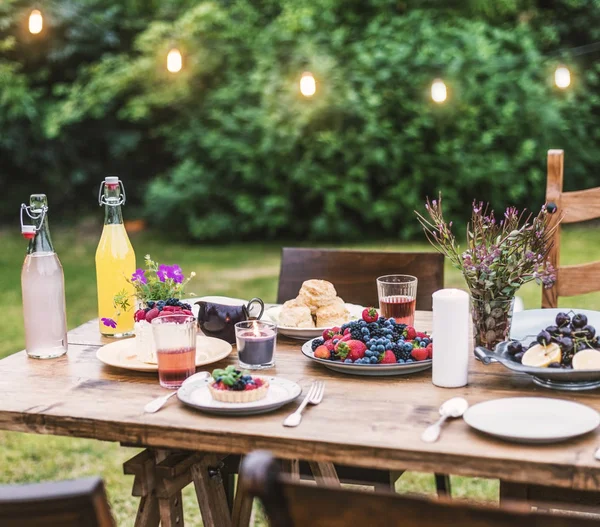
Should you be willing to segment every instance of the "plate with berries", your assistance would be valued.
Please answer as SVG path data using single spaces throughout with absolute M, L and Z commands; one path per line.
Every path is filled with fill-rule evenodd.
M 187 405 L 211 414 L 238 416 L 253 415 L 273 411 L 295 400 L 302 392 L 301 387 L 295 382 L 279 377 L 251 375 L 249 372 L 238 369 L 231 365 L 224 369 L 217 369 L 213 371 L 211 377 L 183 384 L 176 394 L 179 400 Z
M 523 336 L 520 340 L 513 339 L 499 343 L 493 352 L 482 347 L 475 348 L 475 354 L 485 365 L 497 362 L 514 371 L 531 375 L 535 384 L 549 388 L 576 391 L 600 388 L 600 338 L 585 312 L 573 311 L 565 312 L 559 311 L 554 315 L 553 310 L 547 310 L 548 314 L 545 321 L 545 327 L 536 334 Z
M 344 373 L 367 376 L 379 376 L 402 375 L 419 372 L 430 368 L 432 363 L 433 343 L 432 337 L 426 333 L 417 331 L 414 327 L 397 323 L 394 318 L 387 319 L 381 316 L 377 318 L 370 316 L 366 308 L 367 314 L 362 318 L 324 331 L 321 337 L 313 339 L 305 343 L 302 348 L 303 354 L 313 361 L 318 362 L 330 369 Z

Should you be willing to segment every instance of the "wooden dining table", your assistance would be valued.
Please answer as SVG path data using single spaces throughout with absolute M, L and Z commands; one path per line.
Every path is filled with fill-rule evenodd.
M 431 370 L 404 376 L 368 377 L 337 373 L 307 359 L 300 351 L 302 342 L 282 337 L 278 339 L 275 368 L 264 372 L 296 381 L 305 392 L 314 380 L 325 381 L 325 397 L 320 405 L 307 407 L 301 425 L 293 429 L 282 426 L 283 419 L 296 408 L 299 400 L 271 413 L 244 417 L 212 416 L 188 407 L 173 397 L 157 414 L 144 413 L 144 404 L 167 392 L 159 386 L 156 373 L 140 373 L 106 366 L 95 357 L 99 347 L 112 341 L 99 335 L 97 321 L 90 321 L 68 333 L 69 349 L 65 356 L 51 360 L 30 360 L 23 351 L 0 360 L 0 429 L 41 434 L 52 434 L 117 442 L 146 449 L 125 465 L 125 471 L 135 476 L 133 494 L 141 498 L 136 525 L 173 525 L 181 508 L 181 486 L 194 481 L 205 525 L 230 525 L 231 520 L 218 474 L 224 456 L 264 449 L 285 460 L 304 460 L 390 470 L 410 470 L 495 478 L 518 484 L 541 484 L 567 490 L 600 491 L 600 463 L 593 455 L 600 443 L 599 430 L 566 442 L 549 445 L 514 444 L 475 432 L 461 418 L 447 423 L 438 442 L 426 443 L 419 439 L 424 429 L 439 417 L 438 410 L 443 401 L 456 396 L 465 397 L 471 404 L 504 397 L 535 396 L 566 399 L 581 402 L 600 411 L 600 398 L 597 392 L 557 392 L 536 386 L 528 376 L 511 372 L 499 364 L 485 366 L 471 357 L 468 386 L 448 390 L 431 384 Z M 420 330 L 431 330 L 432 313 L 417 311 L 415 326 Z M 213 366 L 218 367 L 237 363 L 235 348 L 229 357 Z

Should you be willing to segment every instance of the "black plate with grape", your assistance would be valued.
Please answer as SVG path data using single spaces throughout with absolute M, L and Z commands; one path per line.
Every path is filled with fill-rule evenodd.
M 494 352 L 478 346 L 475 350 L 475 354 L 485 364 L 500 362 L 506 367 L 516 372 L 532 375 L 534 383 L 549 388 L 577 391 L 594 389 L 600 387 L 600 367 L 595 366 L 595 361 L 600 355 L 600 339 L 596 334 L 595 328 L 589 324 L 584 314 L 572 312 L 566 313 L 556 314 L 556 319 L 536 336 L 532 336 L 521 341 L 506 341 L 497 345 Z M 543 367 L 529 365 L 535 355 L 549 357 Z M 593 369 L 578 369 L 588 364 L 590 358 Z M 522 363 L 525 355 L 530 349 L 534 350 L 525 359 L 525 364 Z M 585 352 L 577 358 L 577 353 Z

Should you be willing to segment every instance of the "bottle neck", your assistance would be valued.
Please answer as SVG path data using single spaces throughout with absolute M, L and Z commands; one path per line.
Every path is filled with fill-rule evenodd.
M 36 235 L 29 243 L 27 254 L 42 253 L 55 253 L 50 234 L 48 216 L 48 208 L 44 214 L 43 211 L 43 207 L 47 207 L 45 200 L 43 201 L 35 201 L 32 197 L 31 204 L 31 213 L 38 217 L 34 220 L 37 230 Z
M 118 185 L 110 185 L 106 184 L 104 193 L 105 199 L 105 219 L 104 224 L 106 225 L 123 224 L 120 189 Z

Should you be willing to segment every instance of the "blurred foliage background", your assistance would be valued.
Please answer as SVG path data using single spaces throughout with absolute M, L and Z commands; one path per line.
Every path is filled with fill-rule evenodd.
M 490 200 L 496 208 L 512 204 L 536 209 L 544 198 L 546 149 L 565 148 L 568 189 L 597 185 L 600 162 L 600 62 L 597 54 L 571 56 L 565 49 L 600 40 L 600 0 L 403 0 L 59 0 L 42 2 L 45 28 L 38 36 L 26 31 L 32 1 L 4 0 L 0 5 L 0 222 L 14 222 L 18 205 L 32 192 L 45 191 L 65 222 L 94 209 L 99 181 L 107 174 L 118 174 L 124 179 L 132 207 L 126 215 L 142 217 L 161 229 L 206 241 L 276 238 L 352 240 L 376 233 L 378 237 L 411 238 L 419 231 L 412 212 L 428 196 L 441 190 L 454 217 L 466 217 L 472 198 Z M 552 85 L 553 70 L 563 61 L 572 69 L 573 85 L 563 92 Z M 428 88 L 435 77 L 442 77 L 448 86 L 449 100 L 440 106 L 431 101 Z M 318 92 L 310 100 L 299 95 L 298 80 L 305 69 L 315 74 Z M 177 74 L 166 72 L 166 54 L 174 46 L 183 53 L 183 70 Z

